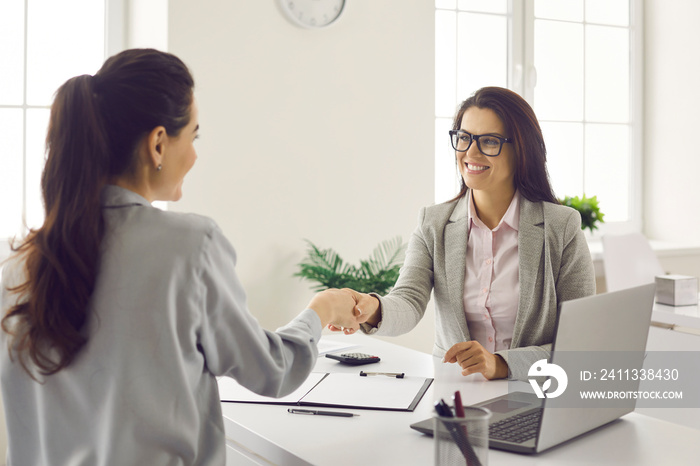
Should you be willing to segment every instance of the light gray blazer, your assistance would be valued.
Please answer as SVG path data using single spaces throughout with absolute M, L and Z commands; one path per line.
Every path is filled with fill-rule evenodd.
M 264 330 L 248 309 L 246 294 L 236 273 L 236 252 L 213 220 L 198 215 L 161 211 L 134 192 L 112 185 L 105 187 L 101 197 L 105 226 L 99 270 L 90 304 L 90 318 L 83 329 L 89 340 L 68 367 L 36 384 L 8 353 L 8 335 L 0 330 L 0 377 L 10 446 L 7 465 L 81 464 L 186 465 L 224 465 L 226 454 L 224 424 L 216 376 L 229 376 L 259 395 L 278 396 L 292 392 L 307 378 L 317 359 L 322 329 L 318 316 L 309 308 L 276 332 Z M 10 287 L 24 282 L 23 265 L 19 256 L 3 269 L 3 284 Z M 3 315 L 15 304 L 18 296 L 0 289 L 0 305 Z
M 564 301 L 595 294 L 594 270 L 590 253 L 581 227 L 580 214 L 569 207 L 543 202 L 531 202 L 521 196 L 518 239 L 520 295 L 510 350 L 496 351 L 509 365 L 509 377 L 522 380 L 527 379 L 528 368 L 537 360 L 548 357 L 553 339 L 558 304 Z M 396 285 L 386 297 L 380 297 L 382 320 L 378 327 L 368 332 L 377 335 L 394 336 L 406 333 L 415 327 L 423 316 L 432 290 L 434 294 L 436 313 L 436 332 L 433 354 L 441 358 L 448 349 L 457 343 L 471 340 L 463 304 L 468 233 L 467 194 L 457 201 L 427 207 L 420 210 L 418 226 L 409 241 L 405 261 Z

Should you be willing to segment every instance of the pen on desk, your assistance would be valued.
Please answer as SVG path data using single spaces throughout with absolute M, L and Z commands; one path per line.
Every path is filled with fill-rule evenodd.
M 381 372 L 368 372 L 360 371 L 360 376 L 380 376 L 380 375 L 397 378 L 404 378 L 405 374 L 403 373 Z
M 320 415 L 342 417 L 347 417 L 360 416 L 357 414 L 346 412 L 332 411 L 312 410 L 292 408 L 288 408 L 288 412 L 293 414 L 314 415 Z
M 674 331 L 684 333 L 692 334 L 696 335 L 700 335 L 700 330 L 693 328 L 685 326 L 681 326 L 676 324 L 672 324 L 654 321 L 651 321 L 650 324 L 652 326 Z

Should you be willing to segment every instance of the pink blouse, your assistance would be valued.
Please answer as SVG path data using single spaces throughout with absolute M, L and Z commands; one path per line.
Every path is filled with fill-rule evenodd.
M 477 216 L 471 192 L 468 204 L 469 227 L 463 300 L 467 323 L 471 338 L 477 341 L 491 353 L 510 348 L 515 320 L 518 308 L 519 284 L 518 232 L 519 222 L 519 194 L 517 190 L 508 209 L 496 228 L 490 230 Z

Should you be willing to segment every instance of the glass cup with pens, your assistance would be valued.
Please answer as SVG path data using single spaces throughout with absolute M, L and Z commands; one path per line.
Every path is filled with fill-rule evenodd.
M 463 406 L 460 392 L 456 391 L 454 397 L 454 410 L 442 399 L 435 403 L 436 416 L 434 418 L 434 451 L 435 465 L 450 465 L 487 466 L 489 441 L 488 421 L 492 413 L 486 408 L 479 407 Z

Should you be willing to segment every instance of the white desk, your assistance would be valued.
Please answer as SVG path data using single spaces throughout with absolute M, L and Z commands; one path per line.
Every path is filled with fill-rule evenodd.
M 373 371 L 404 372 L 408 374 L 436 378 L 414 412 L 350 410 L 361 415 L 353 418 L 295 415 L 287 413 L 287 406 L 222 403 L 230 464 L 335 465 L 431 465 L 433 461 L 433 439 L 410 429 L 409 424 L 433 416 L 433 400 L 441 398 L 450 399 L 455 390 L 460 389 L 465 404 L 470 404 L 507 393 L 507 381 L 487 381 L 479 375 L 463 377 L 456 365 L 442 363 L 430 355 L 362 335 L 335 336 L 323 338 L 342 339 L 361 345 L 354 350 L 380 355 L 382 362 L 371 366 Z M 490 450 L 490 464 L 549 465 L 573 464 L 696 465 L 700 457 L 700 431 L 632 412 L 609 425 L 535 456 L 530 456 Z M 359 372 L 359 368 L 344 366 L 324 357 L 317 362 L 316 371 Z
M 680 306 L 670 306 L 654 302 L 652 313 L 652 320 L 647 347 L 648 351 L 700 351 L 700 305 Z M 657 326 L 658 324 L 671 326 L 675 326 L 675 330 L 671 328 L 664 328 Z
M 688 333 L 700 335 L 700 307 L 698 304 L 685 306 L 671 306 L 658 303 L 654 303 L 652 315 L 652 321 L 667 324 L 685 327 L 685 332 L 680 333 Z
M 669 352 L 682 351 L 694 351 L 700 353 L 700 309 L 698 305 L 684 306 L 671 306 L 655 303 L 652 314 L 652 322 L 677 326 L 675 330 L 651 325 L 649 333 L 647 347 L 647 351 L 665 351 Z M 695 408 L 671 408 L 667 409 L 645 408 L 637 409 L 637 412 L 660 419 L 700 429 L 700 407 Z

